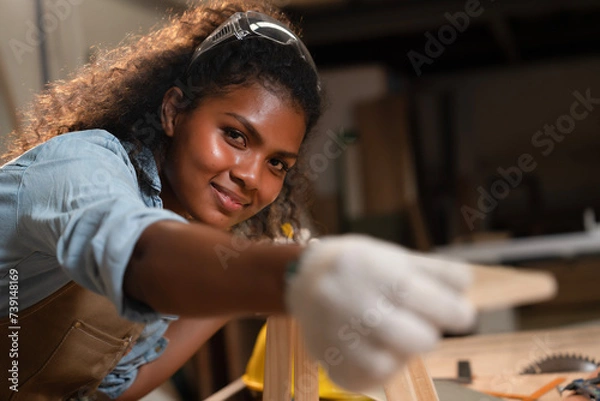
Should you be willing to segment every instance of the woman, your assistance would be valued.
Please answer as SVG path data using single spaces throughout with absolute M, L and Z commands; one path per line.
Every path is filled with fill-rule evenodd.
M 29 125 L 17 134 L 10 161 L 0 169 L 0 276 L 9 296 L 1 300 L 3 341 L 11 356 L 1 368 L 9 370 L 9 387 L 0 389 L 2 400 L 53 400 L 83 397 L 136 400 L 166 380 L 229 318 L 250 314 L 292 314 L 299 322 L 311 354 L 325 365 L 333 381 L 354 391 L 384 383 L 411 354 L 431 349 L 442 331 L 466 330 L 473 321 L 473 310 L 460 293 L 470 281 L 468 268 L 415 255 L 395 245 L 360 236 L 330 237 L 307 246 L 268 243 L 280 236 L 282 223 L 291 225 L 297 234 L 302 229 L 303 151 L 321 112 L 321 86 L 312 58 L 280 12 L 267 4 L 238 1 L 200 5 L 175 18 L 164 28 L 94 60 L 69 81 L 56 83 L 34 100 Z

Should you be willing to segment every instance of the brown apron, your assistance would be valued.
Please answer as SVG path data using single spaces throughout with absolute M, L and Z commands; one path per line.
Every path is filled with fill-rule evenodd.
M 108 399 L 104 394 L 95 391 L 102 380 L 112 370 L 138 337 L 145 325 L 128 321 L 119 316 L 115 307 L 108 299 L 71 282 L 48 297 L 19 313 L 17 324 L 8 318 L 0 319 L 0 369 L 2 378 L 8 372 L 8 382 L 5 378 L 0 385 L 0 401 L 63 401 L 87 397 L 97 401 Z M 18 381 L 18 391 L 14 391 L 14 386 Z M 15 326 L 19 329 L 10 329 Z

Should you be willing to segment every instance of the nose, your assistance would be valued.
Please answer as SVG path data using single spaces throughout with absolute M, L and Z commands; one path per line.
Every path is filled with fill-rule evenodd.
M 235 164 L 230 170 L 230 175 L 231 179 L 243 188 L 247 190 L 253 190 L 258 189 L 262 163 L 260 158 L 258 156 L 252 157 L 248 156 L 243 158 L 238 159 Z

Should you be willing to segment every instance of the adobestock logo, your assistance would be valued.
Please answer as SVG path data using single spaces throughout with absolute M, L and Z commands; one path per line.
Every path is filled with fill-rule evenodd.
M 485 219 L 489 213 L 495 210 L 501 200 L 505 199 L 511 191 L 521 184 L 524 174 L 534 171 L 538 165 L 535 156 L 531 153 L 523 153 L 517 157 L 515 165 L 504 167 L 499 166 L 496 170 L 499 176 L 487 189 L 481 185 L 477 189 L 479 196 L 475 207 L 462 204 L 461 213 L 467 225 L 471 231 L 475 228 L 474 221 Z M 583 95 L 580 91 L 573 91 L 572 96 L 576 99 L 572 103 L 568 112 L 558 117 L 554 124 L 545 124 L 543 128 L 532 135 L 530 142 L 534 149 L 538 151 L 543 157 L 547 157 L 554 151 L 556 144 L 564 141 L 569 135 L 575 131 L 578 122 L 587 118 L 600 103 L 600 98 L 593 98 L 589 87 Z
M 56 0 L 46 2 L 46 10 L 40 18 L 39 25 L 30 20 L 24 21 L 27 28 L 25 35 L 24 41 L 16 38 L 10 38 L 8 44 L 15 58 L 20 65 L 24 60 L 24 55 L 34 53 L 37 47 L 46 40 L 47 36 L 58 29 L 61 23 L 71 16 L 73 12 L 73 7 L 81 4 L 84 0 Z
M 464 7 L 464 11 L 460 11 L 453 14 L 447 12 L 443 15 L 449 23 L 444 25 L 439 28 L 436 36 L 428 30 L 424 35 L 427 40 L 424 49 L 424 54 L 411 49 L 407 55 L 416 74 L 420 77 L 423 73 L 422 69 L 424 65 L 430 65 L 445 52 L 447 46 L 451 45 L 458 39 L 458 34 L 466 31 L 470 25 L 473 18 L 479 17 L 485 12 L 484 8 L 479 0 L 467 0 Z M 492 3 L 496 0 L 488 0 Z

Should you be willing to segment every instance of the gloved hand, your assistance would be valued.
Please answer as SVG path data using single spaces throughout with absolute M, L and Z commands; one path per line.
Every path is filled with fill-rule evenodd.
M 296 318 L 309 351 L 337 385 L 352 391 L 361 391 L 385 384 L 405 363 L 412 354 L 425 352 L 433 349 L 442 333 L 463 332 L 472 326 L 475 316 L 474 309 L 461 293 L 472 281 L 471 271 L 465 264 L 437 259 L 367 236 L 353 234 L 349 235 L 327 237 L 309 244 L 299 259 L 297 273 L 289 279 L 286 291 L 286 301 L 289 312 Z

